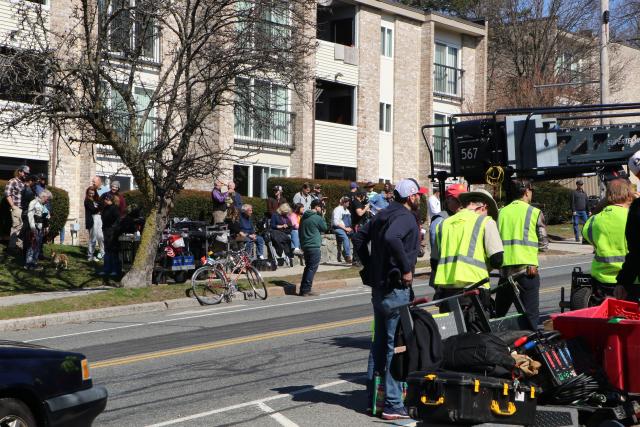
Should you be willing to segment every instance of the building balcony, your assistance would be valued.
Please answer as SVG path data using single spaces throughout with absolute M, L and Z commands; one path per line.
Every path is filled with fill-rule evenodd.
M 315 163 L 355 168 L 357 165 L 357 127 L 352 125 L 348 125 L 316 120 L 315 125 L 314 158 Z
M 354 85 L 358 85 L 358 55 L 357 48 L 343 45 L 323 40 L 317 40 L 318 44 L 316 54 L 316 76 L 321 79 L 329 81 L 333 81 L 346 84 Z
M 435 63 L 434 66 L 434 95 L 436 96 L 461 100 L 463 97 L 463 78 L 464 70 L 449 66 Z
M 293 150 L 295 147 L 295 114 L 285 110 L 271 110 L 267 112 L 256 112 L 255 117 L 251 117 L 247 114 L 242 114 L 240 110 L 236 110 L 235 115 L 234 138 L 234 142 L 236 146 L 241 146 L 252 149 L 266 148 L 282 150 Z

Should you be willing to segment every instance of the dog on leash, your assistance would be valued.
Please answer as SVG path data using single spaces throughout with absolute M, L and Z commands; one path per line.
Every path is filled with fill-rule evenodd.
M 59 253 L 53 252 L 51 254 L 53 264 L 58 271 L 64 269 L 64 270 L 68 269 L 68 259 L 67 255 Z

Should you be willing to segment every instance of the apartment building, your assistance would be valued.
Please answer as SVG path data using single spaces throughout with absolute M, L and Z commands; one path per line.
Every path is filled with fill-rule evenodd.
M 316 77 L 305 86 L 305 94 L 301 99 L 289 88 L 270 81 L 239 77 L 235 83 L 264 103 L 258 108 L 268 112 L 270 125 L 258 125 L 239 108 L 222 108 L 215 117 L 219 145 L 231 148 L 238 160 L 228 163 L 226 179 L 234 179 L 242 195 L 267 197 L 267 178 L 274 176 L 296 176 L 308 178 L 395 181 L 404 177 L 416 177 L 426 183 L 429 166 L 429 154 L 421 134 L 421 125 L 448 120 L 450 114 L 484 109 L 486 101 L 486 67 L 487 25 L 426 12 L 384 0 L 320 0 L 316 12 L 317 49 L 309 60 Z M 68 135 L 59 135 L 44 125 L 37 129 L 26 128 L 18 134 L 0 134 L 0 178 L 9 178 L 16 167 L 27 162 L 35 172 L 48 173 L 50 184 L 66 189 L 70 197 L 69 224 L 84 224 L 83 193 L 93 175 L 101 176 L 106 183 L 118 179 L 123 191 L 136 187 L 131 174 L 114 153 L 105 146 L 69 144 Z M 111 47 L 117 61 L 117 51 L 141 42 L 149 60 L 136 76 L 135 98 L 143 108 L 160 72 L 163 44 L 160 29 L 142 36 L 137 29 L 130 29 L 124 38 L 115 33 L 110 36 Z M 33 0 L 46 8 L 52 28 L 66 28 L 72 13 L 72 1 L 66 0 L 49 7 L 50 0 Z M 438 168 L 447 168 L 449 163 L 447 133 L 439 131 L 429 135 Z M 0 30 L 5 35 L 15 30 L 15 0 L 0 0 Z M 157 124 L 152 114 L 145 127 L 143 139 L 153 140 Z M 190 188 L 210 189 L 213 183 L 201 180 L 188 183 Z M 111 105 L 118 105 L 118 95 L 108 94 Z
M 243 194 L 259 197 L 267 196 L 266 181 L 271 176 L 293 176 L 321 179 L 338 179 L 382 181 L 394 181 L 408 176 L 417 177 L 426 182 L 429 166 L 429 155 L 421 134 L 421 125 L 447 121 L 451 114 L 484 109 L 486 101 L 487 27 L 485 23 L 476 23 L 407 7 L 391 1 L 367 0 L 324 0 L 318 2 L 316 17 L 317 25 L 317 48 L 312 61 L 317 79 L 309 86 L 311 105 L 296 99 L 290 92 L 266 83 L 254 86 L 255 90 L 271 90 L 279 105 L 275 106 L 275 128 L 284 129 L 260 141 L 257 134 L 236 114 L 234 132 L 234 145 L 239 153 L 263 143 L 260 152 L 236 163 L 233 176 Z M 436 166 L 441 170 L 449 166 L 448 135 L 440 129 L 428 136 L 434 148 Z

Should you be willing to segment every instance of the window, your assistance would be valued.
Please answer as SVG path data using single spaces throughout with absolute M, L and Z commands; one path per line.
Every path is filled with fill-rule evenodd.
M 393 58 L 393 29 L 385 27 L 381 27 L 381 55 L 386 57 Z
M 128 191 L 135 187 L 133 178 L 131 176 L 121 175 L 102 175 L 98 174 L 97 176 L 102 180 L 103 184 L 109 187 L 112 181 L 118 181 L 120 184 L 120 193 Z
M 436 127 L 434 130 L 433 139 L 434 163 L 442 165 L 450 166 L 450 149 L 449 132 L 448 127 Z M 449 122 L 447 115 L 435 113 L 434 118 L 434 124 L 448 124 Z M 453 119 L 454 124 L 457 120 Z
M 316 102 L 316 120 L 324 121 L 352 126 L 355 125 L 354 115 L 355 97 L 355 88 L 352 86 L 321 80 L 316 80 L 317 91 Z
M 7 101 L 12 101 L 33 104 L 37 104 L 39 100 L 44 94 L 46 75 L 46 71 L 43 63 L 43 55 L 35 51 L 19 50 L 8 47 L 0 47 L 0 99 Z
M 236 78 L 236 102 L 234 110 L 234 118 L 235 122 L 234 129 L 236 139 L 268 141 L 281 145 L 290 145 L 291 116 L 289 101 L 289 92 L 287 88 L 269 81 L 245 78 Z
M 455 96 L 461 96 L 460 85 L 463 71 L 458 68 L 459 62 L 458 48 L 436 42 L 434 72 L 434 90 L 436 93 Z
M 581 81 L 584 79 L 584 63 L 583 59 L 574 57 L 573 54 L 565 52 L 559 55 L 556 60 L 556 74 L 564 80 L 568 82 Z
M 354 181 L 356 180 L 356 168 L 321 164 L 316 163 L 314 169 L 314 179 L 336 179 Z
M 286 54 L 291 41 L 290 6 L 285 2 L 265 2 L 260 4 L 245 0 L 237 2 L 238 16 L 236 26 L 236 30 L 240 33 L 239 37 L 242 48 L 251 49 L 255 47 L 265 52 L 271 51 L 275 54 Z M 255 16 L 260 16 L 256 20 Z
M 283 177 L 287 176 L 287 169 L 280 167 L 263 166 L 257 165 L 234 165 L 234 172 L 233 179 L 237 186 L 237 189 L 242 196 L 266 198 L 270 195 L 267 186 L 269 177 Z
M 142 124 L 142 120 L 149 107 L 153 90 L 135 86 L 133 95 L 138 116 L 139 146 L 141 150 L 148 150 L 154 145 L 156 136 L 156 129 L 155 108 L 152 108 L 146 120 Z M 128 128 L 129 122 L 129 118 L 125 102 L 118 90 L 112 89 L 110 96 L 110 109 L 114 126 L 122 139 L 129 139 L 129 134 Z M 127 90 L 124 86 L 120 86 L 121 91 Z
M 153 15 L 154 11 L 147 10 L 149 2 L 141 3 L 138 7 L 135 0 L 111 0 L 109 10 L 111 21 L 108 31 L 109 48 L 112 53 L 120 54 L 129 57 L 133 56 L 159 62 L 159 30 Z
M 391 132 L 391 123 L 392 119 L 391 110 L 391 105 L 384 103 L 380 103 L 379 120 L 379 127 L 380 131 Z
M 331 6 L 326 7 L 319 4 L 317 11 L 317 38 L 326 41 L 347 46 L 355 46 L 356 42 L 356 23 L 355 25 L 356 8 L 354 5 L 337 0 L 331 2 Z

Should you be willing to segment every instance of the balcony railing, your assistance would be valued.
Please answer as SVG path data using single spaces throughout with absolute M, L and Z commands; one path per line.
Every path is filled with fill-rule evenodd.
M 295 114 L 285 110 L 278 110 L 260 111 L 249 113 L 240 108 L 236 108 L 235 115 L 234 140 L 236 144 L 250 146 L 256 148 L 262 147 L 292 150 L 295 146 L 294 141 L 294 130 Z
M 139 137 L 139 142 L 138 146 L 140 151 L 147 151 L 155 147 L 160 127 L 160 123 L 159 119 L 149 117 L 145 122 Z M 125 114 L 114 114 L 112 118 L 112 123 L 117 133 L 128 143 L 130 136 L 128 129 L 128 116 Z M 98 154 L 105 156 L 116 156 L 115 152 L 109 146 L 103 145 L 98 145 Z
M 434 92 L 437 94 L 456 97 L 462 97 L 462 78 L 464 70 L 436 63 L 434 66 Z
M 437 135 L 433 135 L 432 139 L 433 143 L 434 163 L 440 165 L 450 167 L 451 161 L 450 157 L 449 138 L 447 137 Z

